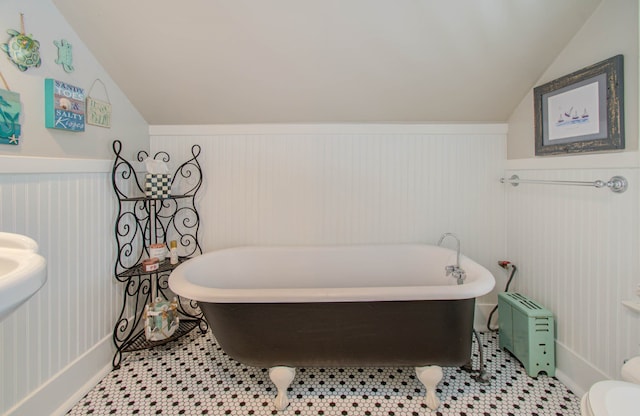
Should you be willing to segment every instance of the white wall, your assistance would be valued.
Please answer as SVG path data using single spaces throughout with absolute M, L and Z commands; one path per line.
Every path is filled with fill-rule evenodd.
M 41 252 L 47 260 L 47 281 L 41 290 L 0 324 L 0 414 L 50 414 L 72 396 L 83 389 L 85 384 L 101 373 L 110 361 L 113 349 L 110 335 L 121 304 L 121 292 L 112 276 L 112 266 L 115 256 L 112 240 L 115 205 L 109 174 L 95 170 L 76 173 L 40 173 L 0 174 L 0 230 L 28 235 L 38 241 Z
M 624 55 L 624 108 L 626 139 L 626 151 L 638 151 L 638 99 L 639 95 L 638 72 L 639 44 L 638 35 L 638 0 L 603 0 L 596 10 L 543 75 L 534 85 L 542 85 L 548 82 L 619 54 Z M 534 157 L 534 106 L 533 89 L 531 89 L 514 111 L 509 120 L 508 150 L 507 155 L 508 159 L 522 159 Z
M 202 222 L 201 237 L 205 251 L 240 245 L 293 245 L 415 242 L 435 244 L 443 232 L 454 232 L 462 239 L 462 252 L 493 271 L 503 287 L 505 275 L 497 265 L 504 252 L 504 188 L 498 181 L 504 169 L 505 125 L 400 125 L 363 125 L 157 126 L 151 127 L 151 147 L 153 152 L 163 150 L 171 154 L 174 164 L 187 159 L 193 144 L 201 145 L 204 183 L 198 203 Z M 486 301 L 496 301 L 490 295 Z
M 634 297 L 634 289 L 640 282 L 640 230 L 638 222 L 639 205 L 638 110 L 638 1 L 620 0 L 604 0 L 595 12 L 541 79 L 538 85 L 619 53 L 625 54 L 625 119 L 627 151 L 617 153 L 543 157 L 534 157 L 532 91 L 526 96 L 509 121 L 507 176 L 517 174 L 524 179 L 545 179 L 593 181 L 597 179 L 607 180 L 614 175 L 624 175 L 629 181 L 629 190 L 623 194 L 614 194 L 604 189 L 522 185 L 507 190 L 507 257 L 521 268 L 512 288 L 536 299 L 554 312 L 557 326 L 557 364 L 561 378 L 577 392 L 582 392 L 597 380 L 619 377 L 619 371 L 624 359 L 640 353 L 640 315 L 625 308 L 620 301 Z
M 22 415 L 50 414 L 80 398 L 75 396 L 94 384 L 109 369 L 113 351 L 111 337 L 113 326 L 120 310 L 122 293 L 113 276 L 115 199 L 109 173 L 113 156 L 111 141 L 117 137 L 123 141 L 127 157 L 139 149 L 148 149 L 148 125 L 78 38 L 49 0 L 5 0 L 0 3 L 0 30 L 20 29 L 20 11 L 25 14 L 26 31 L 41 42 L 42 67 L 21 72 L 0 52 L 0 69 L 12 91 L 19 92 L 23 108 L 21 145 L 17 146 L 0 145 L 0 230 L 28 235 L 37 241 L 48 263 L 48 281 L 40 291 L 0 324 L 0 414 Z M 99 78 L 106 84 L 113 109 L 111 129 L 87 126 L 84 133 L 68 133 L 44 128 L 44 78 L 51 77 L 88 89 L 95 78 Z M 66 38 L 73 46 L 75 72 L 68 74 L 54 62 L 58 52 L 52 41 Z M 100 98 L 101 92 L 97 86 L 92 96 Z
M 501 288 L 507 276 L 494 264 L 505 257 L 521 267 L 514 288 L 534 297 L 557 313 L 560 370 L 583 389 L 596 377 L 617 377 L 622 358 L 638 352 L 638 317 L 620 306 L 619 300 L 630 296 L 640 274 L 638 250 L 638 152 L 599 156 L 509 160 L 505 175 L 517 173 L 523 177 L 591 180 L 621 173 L 629 178 L 631 189 L 623 196 L 591 188 L 504 187 L 497 182 L 505 173 L 505 130 L 489 126 L 269 126 L 152 128 L 152 148 L 168 150 L 176 163 L 188 156 L 191 143 L 202 144 L 205 183 L 201 200 L 204 248 L 208 250 L 236 244 L 272 244 L 436 241 L 441 232 L 454 231 L 462 237 L 464 252 L 493 270 Z M 17 147 L 1 146 L 0 157 L 0 230 L 28 234 L 38 240 L 49 263 L 49 281 L 40 292 L 0 325 L 0 414 L 48 414 L 110 367 L 112 326 L 118 311 L 120 293 L 112 278 L 114 202 L 108 172 L 112 138 L 122 138 L 127 155 L 148 146 L 146 125 L 47 0 L 6 0 L 0 4 L 2 28 L 19 28 L 19 12 L 25 12 L 27 30 L 43 43 L 43 67 L 20 73 L 6 59 L 0 59 L 0 68 L 13 90 L 21 93 L 24 115 L 23 144 Z M 113 129 L 89 127 L 86 133 L 63 133 L 43 128 L 42 81 L 47 76 L 88 88 L 96 76 L 106 82 L 114 108 Z M 637 79 L 637 2 L 605 0 L 592 19 L 547 73 L 552 78 L 614 54 L 608 48 L 621 43 L 617 36 L 635 36 L 636 51 L 624 56 L 634 70 L 625 74 L 627 85 Z M 56 50 L 50 42 L 65 37 L 75 46 L 77 71 L 69 76 L 54 62 Z M 612 32 L 605 49 L 585 45 L 613 21 L 628 22 L 629 9 L 635 10 L 633 30 Z M 518 110 L 510 121 L 509 146 L 519 132 L 532 132 L 532 115 Z M 627 142 L 637 143 L 637 94 L 628 94 L 627 123 L 635 123 L 636 133 L 627 125 Z M 23 156 L 49 156 L 80 159 L 62 162 L 37 160 Z M 579 49 L 595 55 L 576 59 L 572 52 Z
M 637 168 L 614 167 L 605 169 L 561 169 L 539 170 L 509 169 L 507 175 L 518 174 L 521 178 L 539 179 L 591 181 L 598 179 L 608 180 L 613 175 L 625 176 L 631 185 L 624 194 L 615 194 L 605 189 L 544 185 L 521 185 L 507 189 L 507 258 L 520 267 L 512 288 L 516 291 L 532 297 L 554 312 L 557 328 L 558 369 L 567 377 L 575 390 L 579 392 L 587 389 L 595 381 L 607 378 L 618 378 L 623 360 L 640 353 L 640 316 L 621 305 L 622 300 L 633 298 L 636 285 L 640 283 L 639 236 L 639 173 Z
M 8 28 L 20 30 L 20 12 L 24 13 L 26 32 L 33 34 L 34 38 L 39 41 L 42 63 L 39 68 L 31 68 L 24 72 L 19 71 L 8 59 L 4 51 L 0 51 L 0 70 L 7 81 L 11 90 L 20 94 L 22 109 L 21 123 L 23 128 L 19 146 L 0 145 L 0 155 L 57 157 L 68 158 L 111 159 L 111 141 L 117 137 L 133 149 L 148 149 L 148 125 L 78 37 L 50 0 L 3 0 L 0 4 L 0 43 L 6 42 L 10 36 L 5 33 Z M 108 99 L 112 104 L 112 127 L 108 128 L 87 125 L 85 132 L 70 132 L 44 128 L 44 78 L 53 78 L 83 88 L 87 94 L 94 80 L 98 78 L 103 81 L 107 89 Z M 55 63 L 58 52 L 53 40 L 67 39 L 72 45 L 75 71 L 67 74 L 62 67 Z M 101 85 L 97 82 L 90 95 L 103 101 L 107 101 L 107 97 Z M 113 59 L 118 59 L 118 51 L 114 51 Z M 0 88 L 5 88 L 0 81 Z
M 203 227 L 202 239 L 205 250 L 241 244 L 326 244 L 366 242 L 435 242 L 442 232 L 453 231 L 461 236 L 463 252 L 493 270 L 502 288 L 506 277 L 496 265 L 504 252 L 504 186 L 499 183 L 505 157 L 505 126 L 349 126 L 283 126 L 183 127 L 164 136 L 154 127 L 153 150 L 168 150 L 174 166 L 191 157 L 191 144 L 201 144 L 205 183 L 199 205 Z M 2 381 L 0 387 L 0 414 L 50 414 L 67 408 L 110 369 L 113 350 L 111 334 L 121 303 L 121 290 L 112 277 L 115 202 L 110 185 L 110 161 L 65 161 L 24 157 L 18 165 L 13 159 L 0 170 L 0 230 L 24 233 L 36 239 L 49 263 L 48 281 L 44 288 L 0 325 Z M 482 302 L 496 302 L 493 294 Z
M 638 143 L 638 0 L 603 0 L 596 10 L 538 81 L 534 85 L 541 85 L 548 82 L 619 54 L 624 55 L 624 108 L 626 139 L 626 151 L 638 151 Z M 533 87 L 516 108 L 509 119 L 509 137 L 507 145 L 507 159 L 531 159 L 535 155 L 533 117 Z

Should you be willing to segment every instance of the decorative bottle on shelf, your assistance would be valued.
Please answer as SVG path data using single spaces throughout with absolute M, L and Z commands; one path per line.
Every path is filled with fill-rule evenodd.
M 179 263 L 179 259 L 178 261 L 177 245 L 177 241 L 173 239 L 170 243 L 170 264 L 174 265 Z

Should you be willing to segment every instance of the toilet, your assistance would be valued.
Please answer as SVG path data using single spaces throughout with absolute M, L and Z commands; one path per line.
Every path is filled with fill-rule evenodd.
M 601 381 L 594 384 L 582 398 L 581 403 L 581 412 L 582 416 L 635 416 L 640 415 L 640 355 L 631 359 L 624 364 L 621 373 L 622 379 L 626 381 L 611 380 Z

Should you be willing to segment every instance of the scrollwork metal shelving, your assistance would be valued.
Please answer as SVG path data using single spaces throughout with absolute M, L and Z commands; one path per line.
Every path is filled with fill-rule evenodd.
M 117 349 L 112 362 L 114 368 L 119 368 L 124 353 L 153 347 L 174 340 L 196 328 L 206 333 L 208 326 L 196 302 L 171 294 L 168 285 L 168 276 L 177 265 L 171 265 L 168 259 L 164 260 L 156 271 L 147 272 L 141 267 L 142 260 L 149 257 L 149 245 L 161 243 L 167 247 L 170 240 L 178 241 L 181 251 L 178 264 L 202 252 L 198 237 L 200 219 L 195 204 L 195 198 L 202 184 L 202 170 L 198 161 L 201 150 L 200 146 L 195 145 L 191 147 L 192 158 L 177 167 L 171 181 L 171 196 L 161 199 L 146 196 L 142 184 L 132 164 L 121 155 L 122 143 L 115 139 L 113 146 L 115 157 L 112 173 L 112 185 L 118 201 L 118 208 L 115 226 L 115 236 L 117 247 L 117 256 L 114 267 L 114 274 L 117 281 L 124 284 L 122 307 L 113 331 L 113 341 Z M 144 337 L 143 318 L 144 306 L 159 297 L 166 299 L 177 298 L 181 324 L 172 337 L 160 341 L 149 341 Z M 157 152 L 152 159 L 170 162 L 170 156 L 165 152 Z M 142 150 L 137 155 L 137 161 L 141 162 L 150 155 Z

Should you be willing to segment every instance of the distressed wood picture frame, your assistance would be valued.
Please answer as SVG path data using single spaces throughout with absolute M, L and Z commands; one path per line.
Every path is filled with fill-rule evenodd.
M 618 55 L 534 88 L 535 142 L 535 156 L 607 151 L 624 149 L 625 145 L 624 133 L 623 64 L 623 55 Z

